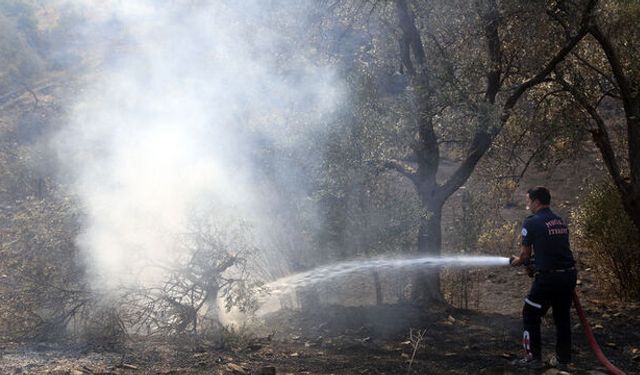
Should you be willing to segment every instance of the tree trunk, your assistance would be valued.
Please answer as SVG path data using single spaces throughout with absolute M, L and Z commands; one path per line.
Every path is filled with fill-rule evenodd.
M 597 24 L 592 24 L 588 32 L 597 40 L 606 56 L 619 91 L 626 117 L 629 172 L 629 182 L 623 180 L 619 172 L 609 169 L 622 198 L 624 208 L 632 220 L 636 228 L 640 231 L 640 113 L 640 96 L 638 83 L 632 79 L 625 70 L 625 66 L 614 45 L 609 38 L 600 28 Z M 598 123 L 598 114 L 594 115 L 592 110 L 591 114 Z M 603 151 L 603 158 L 608 157 Z
M 626 211 L 629 215 L 640 234 L 640 143 L 640 97 L 637 97 L 636 100 L 631 100 L 630 105 L 626 108 L 628 135 L 629 137 L 628 142 L 630 165 L 630 175 L 631 183 L 629 188 L 627 194 L 623 194 L 623 203 Z
M 219 309 L 224 306 L 219 306 L 218 303 L 219 288 L 215 287 L 212 287 L 207 290 L 207 294 L 201 306 L 197 308 L 198 312 L 202 306 L 205 306 L 206 312 L 206 317 L 211 320 L 217 324 L 221 324 L 220 320 Z M 194 332 L 196 327 L 194 322 Z
M 640 201 L 635 193 L 631 193 L 622 196 L 623 207 L 627 213 L 634 224 L 634 225 L 640 234 Z
M 425 197 L 423 193 L 423 207 L 425 213 L 421 220 L 419 229 L 418 242 L 418 256 L 440 256 L 441 252 L 442 233 L 441 228 L 442 209 L 443 203 L 430 201 L 430 197 Z M 442 302 L 443 300 L 440 287 L 440 274 L 439 269 L 422 269 L 417 271 L 411 298 L 416 302 L 421 303 L 427 303 L 435 301 Z
M 631 103 L 625 108 L 627 120 L 629 157 L 630 161 L 630 183 L 625 191 L 621 191 L 624 209 L 630 217 L 639 233 L 640 233 L 640 97 L 630 100 Z
M 640 98 L 634 98 L 625 99 L 624 106 L 627 128 L 627 149 L 629 164 L 629 175 L 626 179 L 618 165 L 616 154 L 608 133 L 608 128 L 603 117 L 598 113 L 598 104 L 592 104 L 579 88 L 571 84 L 561 76 L 556 79 L 562 87 L 572 95 L 576 102 L 580 104 L 596 123 L 597 129 L 590 130 L 593 141 L 599 150 L 603 161 L 622 200 L 624 210 L 628 214 L 640 234 L 640 104 Z M 599 38 L 605 38 L 600 33 Z M 604 39 L 603 44 L 608 45 Z

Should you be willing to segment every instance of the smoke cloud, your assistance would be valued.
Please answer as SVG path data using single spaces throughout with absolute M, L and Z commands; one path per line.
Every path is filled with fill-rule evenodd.
M 308 32 L 307 20 L 312 2 L 260 1 L 217 1 L 213 2 L 173 1 L 122 1 L 72 2 L 91 22 L 84 37 L 95 38 L 96 71 L 85 75 L 86 83 L 69 108 L 68 123 L 55 139 L 54 147 L 86 214 L 86 222 L 78 243 L 86 257 L 90 273 L 99 285 L 114 287 L 159 275 L 144 273 L 143 264 L 173 256 L 176 235 L 185 231 L 193 211 L 206 206 L 222 217 L 231 216 L 247 219 L 254 226 L 260 241 L 268 241 L 267 234 L 282 236 L 269 220 L 268 214 L 277 210 L 269 195 L 278 194 L 255 182 L 262 173 L 256 161 L 256 150 L 264 144 L 285 149 L 312 138 L 317 145 L 342 101 L 342 91 L 335 68 L 319 62 L 313 49 L 301 41 Z M 276 167 L 275 175 L 298 185 L 294 169 Z M 318 155 L 310 150 L 311 158 Z

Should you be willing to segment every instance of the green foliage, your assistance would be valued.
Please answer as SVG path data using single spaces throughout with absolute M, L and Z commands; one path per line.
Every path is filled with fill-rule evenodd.
M 460 209 L 454 220 L 454 240 L 455 246 L 463 252 L 467 252 L 471 253 L 475 251 L 478 239 L 488 221 L 490 205 L 485 203 L 479 194 L 474 194 L 465 188 L 460 194 Z
M 623 208 L 620 196 L 615 188 L 609 182 L 589 187 L 586 191 L 579 207 L 572 212 L 572 218 L 575 228 L 575 239 L 590 266 L 594 268 L 601 283 L 621 298 L 639 300 L 640 296 L 640 238 L 637 230 Z
M 324 225 L 318 236 L 319 245 L 330 250 L 336 258 L 341 259 L 392 253 L 406 253 L 412 251 L 415 246 L 418 220 L 422 214 L 416 195 L 408 180 L 400 180 L 406 184 L 399 183 L 396 174 L 385 170 L 381 165 L 395 146 L 386 141 L 387 136 L 396 129 L 392 125 L 385 128 L 379 123 L 388 121 L 394 115 L 380 113 L 374 98 L 364 100 L 353 109 L 358 112 L 352 123 L 348 123 L 334 131 L 329 138 L 323 162 L 323 173 L 319 188 L 316 194 L 323 215 Z M 362 87 L 355 87 L 357 95 L 372 95 L 371 91 L 359 91 Z
M 601 7 L 602 11 L 599 14 L 599 23 L 610 38 L 618 52 L 619 57 L 625 70 L 632 82 L 636 85 L 640 77 L 640 62 L 638 58 L 640 54 L 640 28 L 638 21 L 640 14 L 640 2 L 632 0 L 608 0 L 602 2 Z
M 518 225 L 511 223 L 505 223 L 485 231 L 478 239 L 478 248 L 482 253 L 494 255 L 510 256 L 517 247 L 519 233 L 517 230 Z

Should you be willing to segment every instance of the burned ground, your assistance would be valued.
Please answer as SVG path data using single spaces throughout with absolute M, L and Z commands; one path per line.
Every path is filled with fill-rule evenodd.
M 484 303 L 492 303 L 499 310 L 512 312 L 493 313 L 458 309 L 445 304 L 422 307 L 406 305 L 354 306 L 322 306 L 306 311 L 283 310 L 267 316 L 260 329 L 252 332 L 238 330 L 223 341 L 178 337 L 168 341 L 132 339 L 125 351 L 116 353 L 89 351 L 85 348 L 66 345 L 22 345 L 5 342 L 0 370 L 4 374 L 288 374 L 511 374 L 529 373 L 513 366 L 509 363 L 520 356 L 520 318 L 515 310 L 518 303 L 515 290 L 506 295 L 494 294 L 494 299 Z M 628 374 L 640 374 L 640 305 L 610 302 L 591 290 L 586 282 L 580 286 L 583 303 L 597 339 L 609 359 Z M 574 312 L 574 353 L 576 374 L 596 374 L 604 371 L 593 355 Z M 553 324 L 549 315 L 543 326 L 543 343 L 546 355 L 553 351 Z M 503 285 L 498 277 L 491 277 L 486 280 L 487 288 Z

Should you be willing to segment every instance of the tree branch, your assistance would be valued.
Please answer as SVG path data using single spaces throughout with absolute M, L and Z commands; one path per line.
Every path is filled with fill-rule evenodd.
M 417 72 L 410 57 L 410 52 L 413 52 L 413 56 L 416 64 L 421 71 L 426 63 L 426 56 L 420 35 L 415 25 L 415 19 L 413 14 L 409 9 L 406 0 L 396 0 L 396 6 L 398 17 L 399 25 L 402 31 L 401 46 L 403 63 L 407 69 L 411 76 L 415 76 Z
M 540 84 L 573 49 L 584 37 L 589 31 L 592 12 L 598 0 L 590 0 L 585 10 L 581 20 L 581 26 L 577 34 L 567 42 L 565 46 L 558 51 L 544 66 L 540 71 L 531 78 L 517 86 L 513 93 L 507 99 L 503 108 L 503 113 L 501 117 L 501 125 L 497 131 L 505 124 L 511 115 L 513 108 L 520 98 L 528 89 Z
M 596 107 L 590 104 L 587 98 L 574 86 L 570 84 L 559 75 L 555 80 L 568 92 L 569 92 L 576 101 L 590 116 L 596 124 L 597 128 L 590 130 L 592 137 L 602 156 L 609 173 L 617 187 L 622 191 L 628 190 L 628 184 L 621 174 L 620 169 L 617 163 L 614 151 L 604 121 L 598 112 Z
M 385 168 L 394 170 L 411 180 L 414 184 L 418 185 L 418 182 L 415 169 L 409 165 L 408 165 L 397 160 L 388 160 L 383 163 Z
M 577 53 L 572 53 L 572 55 L 576 56 L 579 62 L 588 68 L 600 75 L 613 85 L 616 86 L 618 85 L 611 79 L 612 78 L 600 69 L 589 62 L 588 60 L 581 56 Z
M 617 83 L 624 103 L 626 108 L 629 105 L 632 98 L 632 89 L 630 81 L 626 76 L 623 69 L 622 64 L 614 48 L 610 41 L 602 32 L 598 26 L 595 24 L 590 27 L 589 31 L 594 38 L 598 41 L 606 55 Z
M 590 0 L 582 17 L 580 30 L 575 37 L 571 38 L 564 47 L 553 56 L 536 75 L 519 85 L 512 94 L 506 101 L 503 108 L 503 114 L 500 119 L 500 125 L 494 128 L 492 132 L 487 132 L 491 118 L 490 114 L 483 112 L 479 114 L 480 127 L 474 136 L 466 158 L 454 173 L 442 187 L 441 193 L 441 197 L 445 199 L 455 192 L 470 176 L 480 159 L 492 144 L 493 140 L 510 117 L 512 109 L 525 91 L 536 85 L 545 81 L 547 77 L 554 69 L 573 49 L 584 37 L 587 34 L 591 17 L 591 13 L 598 0 Z M 493 51 L 497 54 L 492 59 L 498 58 L 497 51 Z M 499 75 L 497 79 L 497 82 L 501 81 Z M 489 95 L 486 98 L 491 99 Z
M 453 194 L 459 187 L 463 185 L 470 176 L 479 160 L 489 148 L 492 142 L 492 138 L 486 131 L 479 131 L 475 135 L 466 158 L 460 166 L 456 170 L 452 176 L 442 185 L 440 193 L 440 198 L 444 200 Z
M 484 100 L 494 104 L 496 97 L 501 85 L 502 65 L 502 54 L 499 34 L 498 29 L 500 19 L 500 15 L 495 0 L 487 0 L 488 9 L 480 15 L 484 24 L 484 30 L 487 41 L 490 68 L 487 74 L 487 85 Z

